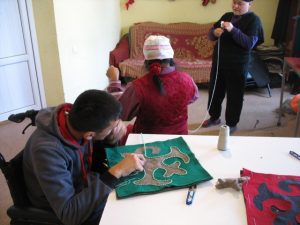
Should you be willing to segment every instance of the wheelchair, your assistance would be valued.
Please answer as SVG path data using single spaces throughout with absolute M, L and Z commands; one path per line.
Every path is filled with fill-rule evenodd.
M 32 206 L 26 193 L 26 186 L 25 184 L 22 166 L 23 154 L 23 150 L 13 158 L 9 161 L 6 161 L 2 154 L 0 152 L 0 168 L 6 179 L 9 190 L 14 204 L 7 209 L 7 215 L 11 218 L 10 224 L 13 225 L 63 225 L 53 212 L 48 210 L 37 208 Z M 28 117 L 31 121 L 31 123 L 27 125 L 24 129 L 22 133 L 24 134 L 27 128 L 31 126 L 35 126 L 35 118 L 38 112 L 37 110 L 29 110 L 23 113 L 15 114 L 10 115 L 8 119 L 13 122 L 20 123 L 24 121 Z

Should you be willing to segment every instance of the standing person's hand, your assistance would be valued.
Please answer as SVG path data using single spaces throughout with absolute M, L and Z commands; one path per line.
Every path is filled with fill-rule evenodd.
M 221 28 L 216 28 L 213 33 L 215 37 L 219 38 L 223 33 L 225 31 Z
M 233 28 L 233 24 L 230 22 L 223 22 L 222 26 L 223 28 L 224 29 L 228 31 L 228 32 L 232 32 L 231 31 Z
M 107 70 L 106 74 L 110 81 L 115 81 L 119 80 L 119 69 L 113 66 L 110 66 Z
M 144 166 L 146 161 L 145 157 L 141 154 L 129 153 L 131 154 L 126 154 L 124 159 L 114 166 L 109 169 L 109 172 L 117 178 L 127 176 L 131 173 L 135 171 L 142 171 L 144 170 Z

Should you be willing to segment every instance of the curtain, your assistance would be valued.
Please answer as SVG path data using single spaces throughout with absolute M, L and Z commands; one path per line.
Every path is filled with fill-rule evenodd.
M 293 55 L 295 57 L 300 57 L 300 16 L 296 16 L 298 17 L 295 17 L 296 22 L 294 23 L 296 23 L 295 34 L 294 38 Z
M 285 42 L 286 41 L 286 37 L 288 25 L 288 20 L 289 22 L 291 8 L 292 2 L 292 0 L 280 0 L 278 6 L 275 21 L 273 28 L 272 34 L 271 36 L 273 40 L 274 38 L 274 44 L 276 45 L 280 45 L 280 44 Z

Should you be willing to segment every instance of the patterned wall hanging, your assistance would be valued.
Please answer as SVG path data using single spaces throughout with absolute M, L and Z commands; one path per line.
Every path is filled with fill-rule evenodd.
M 110 167 L 113 166 L 123 159 L 125 154 L 130 153 L 137 153 L 144 154 L 146 161 L 144 167 L 144 171 L 134 173 L 126 177 L 122 178 L 116 188 L 117 198 L 125 198 L 133 195 L 148 194 L 169 190 L 186 187 L 206 181 L 211 180 L 212 176 L 203 168 L 195 157 L 182 137 L 177 138 L 164 141 L 160 141 L 144 144 L 132 145 L 110 148 L 106 148 L 106 153 L 108 161 Z

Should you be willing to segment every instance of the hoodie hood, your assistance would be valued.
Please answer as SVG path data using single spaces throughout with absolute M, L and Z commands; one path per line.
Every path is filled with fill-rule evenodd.
M 74 143 L 74 138 L 73 140 L 69 138 L 64 134 L 65 128 L 65 124 L 60 117 L 71 109 L 72 105 L 73 104 L 66 103 L 60 105 L 56 107 L 51 107 L 40 110 L 36 117 L 36 124 L 37 128 L 56 137 L 62 142 L 67 145 L 71 147 L 75 150 L 78 148 L 78 143 Z

